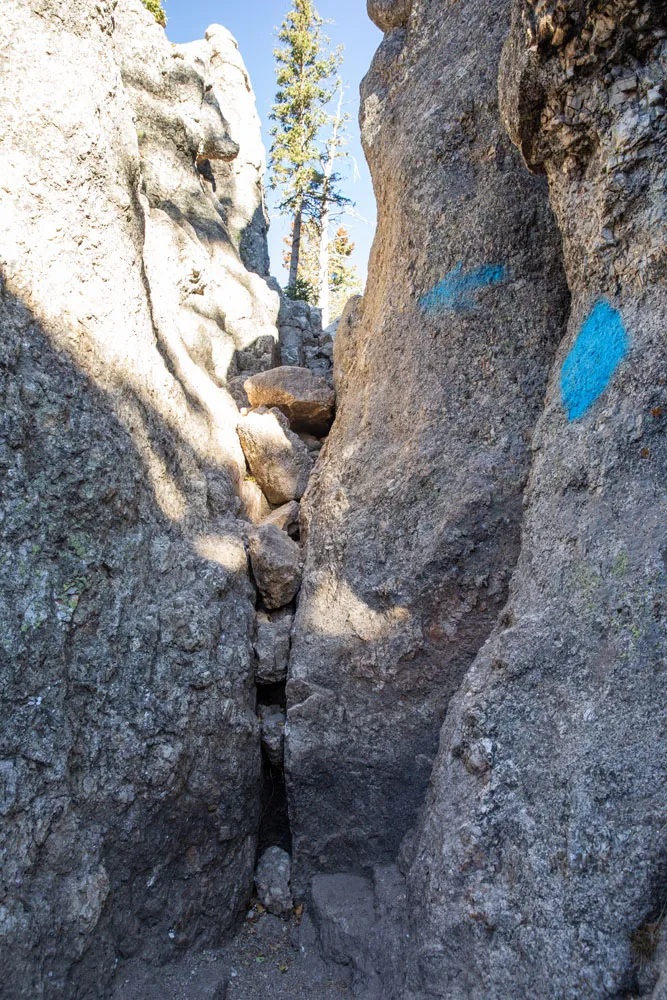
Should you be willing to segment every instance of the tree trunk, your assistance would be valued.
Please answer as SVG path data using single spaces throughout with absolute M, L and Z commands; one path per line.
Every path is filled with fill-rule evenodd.
M 288 288 L 293 290 L 296 289 L 298 273 L 301 240 L 302 222 L 303 204 L 301 201 L 296 208 L 293 224 L 292 233 L 292 242 L 289 271 Z
M 326 328 L 330 321 L 329 282 L 329 228 L 331 180 L 340 142 L 339 136 L 342 120 L 343 84 L 339 80 L 339 97 L 337 111 L 333 121 L 331 138 L 327 146 L 327 159 L 324 170 L 322 189 L 322 206 L 320 216 L 320 235 L 319 258 L 318 291 L 318 305 L 322 312 L 322 327 Z
M 318 305 L 322 313 L 322 325 L 324 329 L 330 324 L 329 274 L 329 201 L 325 200 L 320 222 L 321 230 L 320 235 L 319 258 L 318 291 Z

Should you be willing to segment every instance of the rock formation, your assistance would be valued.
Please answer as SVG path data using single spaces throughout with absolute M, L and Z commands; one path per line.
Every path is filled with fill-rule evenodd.
M 446 706 L 502 609 L 519 547 L 523 489 L 530 462 L 532 428 L 543 404 L 547 375 L 564 322 L 568 295 L 560 261 L 560 239 L 548 205 L 546 183 L 529 175 L 502 128 L 498 107 L 497 74 L 502 45 L 509 29 L 511 4 L 470 0 L 450 6 L 429 0 L 407 20 L 407 4 L 369 4 L 371 13 L 388 32 L 362 87 L 362 137 L 372 173 L 379 215 L 366 295 L 351 304 L 338 329 L 334 348 L 337 418 L 302 505 L 302 533 L 307 535 L 306 565 L 294 629 L 288 686 L 287 771 L 297 892 L 306 892 L 312 871 L 370 873 L 374 865 L 393 861 L 422 804 Z
M 312 465 L 307 446 L 291 429 L 288 420 L 280 410 L 261 407 L 242 416 L 237 425 L 237 431 L 250 471 L 267 499 L 273 504 L 284 505 L 292 501 L 301 499 L 307 487 Z
M 334 413 L 335 395 L 325 379 L 316 376 L 303 367 L 282 366 L 261 373 L 248 379 L 243 385 L 250 403 L 253 407 L 267 406 L 279 408 L 289 420 L 291 425 L 295 430 L 322 436 L 327 434 L 333 421 Z
M 570 322 L 550 377 L 545 410 L 536 428 L 521 552 L 507 607 L 452 704 L 445 727 L 410 885 L 420 935 L 409 995 L 456 1000 L 505 1000 L 509 995 L 544 1000 L 650 996 L 659 974 L 656 959 L 665 909 L 665 723 L 667 631 L 667 519 L 665 414 L 666 228 L 664 175 L 667 156 L 667 132 L 662 90 L 667 60 L 664 3 L 566 3 L 533 5 L 519 0 L 500 78 L 504 117 L 531 170 L 545 172 L 564 243 L 564 257 L 573 298 Z
M 139 0 L 90 3 L 42 1 L 4 5 L 1 19 L 0 198 L 2 477 L 0 800 L 0 964 L 3 998 L 101 997 L 117 959 L 136 954 L 162 961 L 190 945 L 217 942 L 245 904 L 252 882 L 260 804 L 259 726 L 254 711 L 254 589 L 248 576 L 240 498 L 247 466 L 235 432 L 238 410 L 224 388 L 228 376 L 247 376 L 277 361 L 279 296 L 265 279 L 267 259 L 261 189 L 263 158 L 252 94 L 235 43 L 224 29 L 212 29 L 206 42 L 174 48 Z
M 301 578 L 301 555 L 299 547 L 286 532 L 274 524 L 262 524 L 248 536 L 248 549 L 254 577 L 267 609 L 276 610 L 286 606 L 294 599 L 299 589 Z
M 262 186 L 264 155 L 250 82 L 233 38 L 217 25 L 200 42 L 173 47 L 140 0 L 19 0 L 2 10 L 0 78 L 0 993 L 3 1000 L 86 1000 L 108 996 L 115 966 L 132 960 L 159 994 L 162 975 L 144 969 L 222 942 L 257 891 L 246 925 L 248 949 L 264 906 L 268 946 L 285 955 L 289 914 L 298 954 L 313 960 L 312 1000 L 331 971 L 364 1000 L 611 1000 L 667 997 L 665 730 L 667 635 L 666 319 L 667 5 L 664 0 L 419 0 L 368 0 L 368 12 L 386 34 L 362 88 L 362 131 L 380 211 L 366 294 L 351 300 L 333 338 L 314 306 L 285 299 L 269 274 Z M 258 996 L 245 949 L 246 982 L 218 973 L 206 996 Z

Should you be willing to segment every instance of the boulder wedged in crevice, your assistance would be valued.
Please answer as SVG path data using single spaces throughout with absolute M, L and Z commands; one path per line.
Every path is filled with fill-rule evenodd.
M 261 407 L 240 416 L 237 425 L 237 432 L 250 471 L 267 499 L 273 504 L 281 506 L 295 500 L 300 500 L 307 487 L 312 466 L 312 461 L 307 447 L 291 429 L 288 420 L 280 410 Z

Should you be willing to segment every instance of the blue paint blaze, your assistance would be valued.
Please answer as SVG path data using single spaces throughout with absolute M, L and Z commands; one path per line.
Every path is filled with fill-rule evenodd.
M 505 282 L 508 277 L 507 267 L 500 265 L 484 265 L 466 273 L 463 270 L 463 265 L 460 261 L 453 270 L 439 281 L 430 291 L 420 298 L 419 304 L 423 311 L 430 314 L 449 312 L 457 313 L 480 308 L 475 295 L 484 288 L 496 286 Z
M 597 303 L 584 323 L 574 344 L 563 365 L 561 373 L 561 397 L 569 420 L 572 421 L 584 415 L 589 408 L 607 388 L 617 367 L 628 351 L 629 341 L 620 313 L 605 300 Z

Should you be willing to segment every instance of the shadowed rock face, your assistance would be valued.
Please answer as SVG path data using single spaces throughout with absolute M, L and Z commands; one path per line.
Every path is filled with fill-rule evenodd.
M 362 130 L 378 203 L 379 219 L 365 299 L 353 303 L 339 327 L 335 342 L 337 417 L 302 505 L 302 535 L 307 533 L 307 559 L 295 625 L 289 678 L 286 753 L 297 888 L 303 893 L 313 871 L 362 871 L 393 858 L 423 799 L 446 705 L 505 603 L 509 578 L 518 554 L 522 492 L 529 465 L 532 428 L 543 403 L 547 374 L 563 325 L 569 298 L 560 264 L 560 242 L 547 202 L 546 183 L 529 175 L 501 126 L 497 97 L 498 62 L 510 20 L 510 3 L 446 3 L 421 3 L 404 26 L 387 35 L 362 86 Z
M 500 77 L 504 118 L 532 169 L 545 172 L 564 241 L 566 266 L 573 299 L 570 323 L 550 376 L 546 407 L 537 425 L 521 550 L 507 608 L 464 681 L 448 713 L 410 883 L 418 946 L 411 974 L 412 996 L 470 1000 L 563 1000 L 664 995 L 665 977 L 657 987 L 660 930 L 665 910 L 665 722 L 667 633 L 666 352 L 665 170 L 667 149 L 663 90 L 667 56 L 664 3 L 518 3 Z
M 1 510 L 0 603 L 0 992 L 4 997 L 102 997 L 116 957 L 141 956 L 162 961 L 193 943 L 214 944 L 230 924 L 250 892 L 259 812 L 260 751 L 253 682 L 254 589 L 249 581 L 238 495 L 246 465 L 235 431 L 238 409 L 222 387 L 235 357 L 259 336 L 277 343 L 278 295 L 242 262 L 251 245 L 261 258 L 261 157 L 248 172 L 260 144 L 256 120 L 235 134 L 222 115 L 224 63 L 244 87 L 238 106 L 251 100 L 233 44 L 221 28 L 197 47 L 173 48 L 139 1 L 42 3 L 8 5 L 0 24 L 0 283 Z M 221 156 L 204 175 L 197 168 L 202 150 Z

